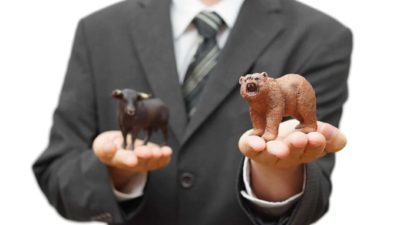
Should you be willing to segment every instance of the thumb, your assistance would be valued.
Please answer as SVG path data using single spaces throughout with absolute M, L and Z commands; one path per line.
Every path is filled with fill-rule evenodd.
M 326 123 L 319 122 L 318 127 L 318 132 L 320 132 L 325 138 L 327 142 L 326 144 L 325 151 L 328 153 L 336 152 L 341 150 L 346 146 L 347 142 L 346 136 L 337 128 L 330 124 Z
M 115 140 L 118 136 L 118 134 L 113 132 L 105 132 L 96 137 L 94 141 L 92 146 L 95 154 L 102 162 L 106 163 L 110 162 L 116 153 L 118 149 L 118 147 L 115 142 Z

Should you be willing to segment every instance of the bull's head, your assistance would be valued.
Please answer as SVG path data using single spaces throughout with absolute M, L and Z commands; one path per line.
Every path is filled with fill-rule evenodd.
M 145 99 L 149 99 L 151 96 L 148 94 L 140 92 L 131 89 L 127 89 L 119 90 L 121 89 L 117 89 L 112 92 L 112 97 L 120 101 L 120 106 L 121 106 L 126 114 L 130 116 L 134 116 L 136 112 L 136 110 L 137 102 Z

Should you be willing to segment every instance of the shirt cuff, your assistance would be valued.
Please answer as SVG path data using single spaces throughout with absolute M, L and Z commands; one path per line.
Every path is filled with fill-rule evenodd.
M 301 192 L 283 201 L 277 202 L 273 202 L 262 200 L 256 197 L 250 185 L 250 172 L 249 159 L 246 157 L 244 161 L 243 170 L 243 179 L 245 187 L 245 190 L 241 190 L 241 195 L 249 201 L 260 211 L 269 215 L 274 216 L 279 216 L 285 213 L 288 209 L 292 207 L 302 195 L 305 187 L 306 173 L 304 169 L 304 174 L 303 187 Z
M 138 173 L 134 175 L 126 185 L 126 186 L 121 189 L 122 190 L 118 190 L 113 186 L 115 185 L 112 186 L 114 194 L 116 197 L 118 202 L 126 201 L 129 200 L 140 197 L 142 196 L 144 192 L 144 188 L 147 181 L 147 173 Z

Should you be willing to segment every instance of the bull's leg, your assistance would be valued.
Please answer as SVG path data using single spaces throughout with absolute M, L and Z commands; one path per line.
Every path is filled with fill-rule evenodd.
M 134 145 L 137 135 L 139 132 L 139 130 L 137 129 L 132 129 L 131 132 L 131 143 L 129 144 L 128 149 L 132 150 L 134 149 Z
M 152 129 L 150 128 L 146 130 L 146 135 L 144 141 L 144 145 L 148 145 L 147 144 L 150 138 L 152 133 Z
M 128 131 L 124 130 L 121 130 L 123 138 L 122 149 L 126 149 L 127 147 L 127 139 Z
M 163 124 L 165 125 L 162 125 L 160 129 L 161 129 L 163 136 L 163 141 L 162 146 L 163 146 L 167 145 L 168 139 L 168 128 L 167 124 Z

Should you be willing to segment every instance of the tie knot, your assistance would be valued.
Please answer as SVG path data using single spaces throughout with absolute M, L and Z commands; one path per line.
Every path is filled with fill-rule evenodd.
M 208 11 L 202 11 L 194 18 L 193 23 L 194 25 L 197 29 L 200 35 L 207 39 L 212 38 L 216 38 L 217 33 L 220 31 L 224 24 L 223 20 L 217 13 Z

